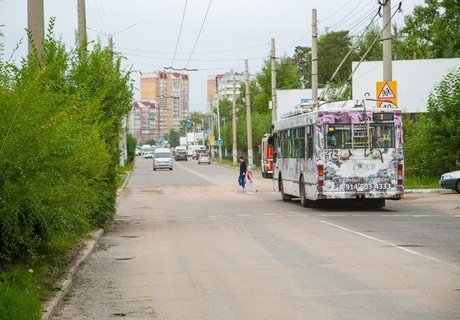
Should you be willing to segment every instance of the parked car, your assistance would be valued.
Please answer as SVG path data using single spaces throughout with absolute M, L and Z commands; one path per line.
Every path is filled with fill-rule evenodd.
M 447 189 L 451 189 L 457 192 L 458 193 L 460 193 L 460 170 L 456 170 L 458 171 L 449 172 L 441 175 L 440 181 L 439 181 L 441 188 Z
M 158 169 L 162 168 L 166 169 L 173 170 L 173 159 L 171 151 L 167 148 L 158 148 L 154 151 L 153 156 L 153 170 L 155 171 Z
M 204 163 L 211 164 L 211 157 L 207 154 L 200 154 L 200 156 L 198 158 L 198 164 Z

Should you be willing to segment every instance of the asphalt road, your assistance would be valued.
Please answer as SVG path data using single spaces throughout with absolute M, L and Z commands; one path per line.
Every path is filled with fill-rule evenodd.
M 53 319 L 350 319 L 460 319 L 460 194 L 410 195 L 398 202 L 389 202 L 384 209 L 369 211 L 352 207 L 302 208 L 298 201 L 281 202 L 279 194 L 273 192 L 271 181 L 255 175 L 260 192 L 242 193 L 237 185 L 238 170 L 214 165 L 198 165 L 196 161 L 175 162 L 173 171 L 166 170 L 152 171 L 151 160 L 139 159 L 120 198 L 115 222 L 102 238 L 97 249 L 78 271 L 73 289 Z

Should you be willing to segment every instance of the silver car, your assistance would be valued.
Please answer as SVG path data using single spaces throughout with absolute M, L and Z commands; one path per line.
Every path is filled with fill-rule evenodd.
M 200 154 L 198 158 L 198 164 L 205 163 L 210 164 L 211 162 L 211 157 L 207 154 Z
M 165 148 L 157 148 L 154 153 L 153 156 L 153 170 L 156 171 L 156 169 L 166 169 L 173 170 L 173 158 L 172 153 L 169 149 Z
M 458 171 L 449 172 L 442 175 L 439 182 L 441 187 L 441 188 L 454 190 L 458 193 L 460 193 L 460 170 L 456 170 Z

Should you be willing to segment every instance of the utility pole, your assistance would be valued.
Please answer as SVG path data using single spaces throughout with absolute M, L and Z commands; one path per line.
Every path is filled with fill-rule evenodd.
M 113 53 L 113 36 L 114 35 L 110 34 L 108 36 L 108 47 L 110 52 Z
M 221 133 L 220 116 L 220 112 L 219 101 L 217 104 L 217 118 L 218 136 L 218 140 L 219 142 L 218 147 L 218 151 L 219 161 L 222 161 L 222 152 L 221 137 Z
M 30 33 L 30 37 L 28 41 L 28 52 L 29 56 L 33 54 L 34 50 L 34 46 L 37 49 L 39 61 L 42 63 L 44 58 L 44 50 L 43 46 L 44 40 L 44 0 L 28 0 L 27 4 L 28 8 L 28 32 Z
M 276 121 L 277 119 L 277 105 L 276 84 L 276 65 L 275 44 L 275 40 L 273 37 L 271 40 L 271 78 L 272 98 L 272 122 Z
M 78 41 L 79 49 L 83 51 L 86 51 L 86 38 L 87 40 L 86 31 L 86 15 L 85 4 L 85 0 L 78 0 L 77 8 L 78 12 Z
M 316 107 L 318 104 L 318 67 L 317 44 L 318 37 L 317 32 L 317 10 L 312 8 L 312 62 L 311 60 L 312 66 L 311 72 L 312 92 L 312 97 L 313 103 Z
M 391 0 L 385 0 L 383 6 L 383 40 L 382 38 L 383 44 L 383 81 L 392 81 L 392 54 L 391 31 Z
M 245 97 L 246 102 L 247 134 L 248 156 L 248 164 L 253 167 L 253 159 L 252 138 L 251 110 L 250 97 L 249 75 L 248 60 L 249 59 L 245 59 L 245 92 L 246 90 Z
M 236 109 L 236 83 L 235 74 L 233 70 L 230 72 L 232 73 L 233 81 L 233 91 L 232 118 L 232 122 L 233 142 L 232 153 L 233 159 L 233 163 L 237 163 L 237 130 Z

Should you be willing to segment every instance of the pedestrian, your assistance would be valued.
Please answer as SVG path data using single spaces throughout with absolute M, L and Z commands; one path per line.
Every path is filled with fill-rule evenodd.
M 246 190 L 245 186 L 246 184 L 246 176 L 247 166 L 243 156 L 240 156 L 239 158 L 240 166 L 239 179 L 238 177 L 239 185 L 243 188 L 243 192 L 247 191 Z
M 246 176 L 246 184 L 250 184 L 252 188 L 256 193 L 258 192 L 258 188 L 257 187 L 253 181 L 253 174 L 252 167 L 250 166 L 247 167 Z

